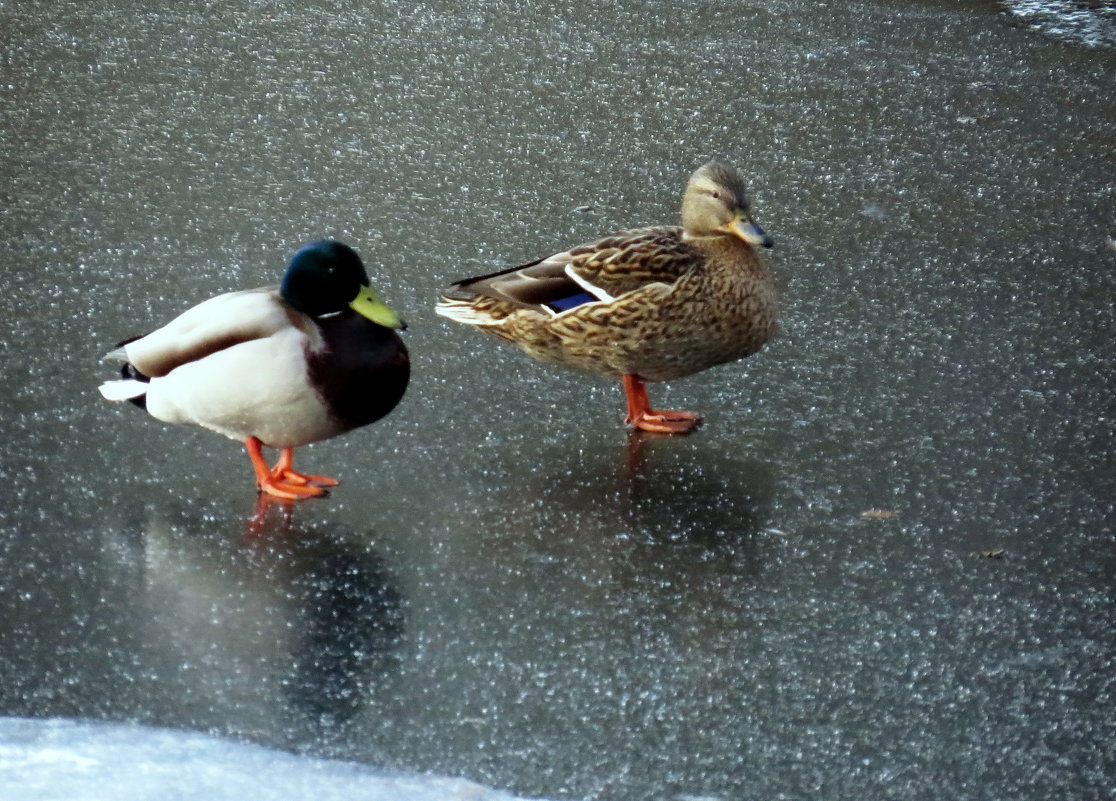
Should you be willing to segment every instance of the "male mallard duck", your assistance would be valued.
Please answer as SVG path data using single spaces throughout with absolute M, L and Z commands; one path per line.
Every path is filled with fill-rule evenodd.
M 197 305 L 153 333 L 127 342 L 108 356 L 124 360 L 123 379 L 103 383 L 99 390 L 108 401 L 131 400 L 165 423 L 192 423 L 244 442 L 253 465 L 259 489 L 277 497 L 292 499 L 326 494 L 324 488 L 338 484 L 333 478 L 300 474 L 292 470 L 293 448 L 332 437 L 376 421 L 395 408 L 409 381 L 408 351 L 395 330 L 403 326 L 398 316 L 375 296 L 358 253 L 338 241 L 318 241 L 302 247 L 293 257 L 279 286 L 223 294 Z M 275 468 L 269 468 L 260 450 L 263 445 L 282 450 Z
M 678 378 L 756 353 L 772 336 L 776 327 L 776 294 L 773 280 L 754 247 L 772 247 L 772 241 L 750 217 L 743 182 L 732 167 L 711 161 L 692 173 L 682 201 L 682 225 L 627 230 L 509 270 L 456 282 L 437 304 L 437 313 L 509 341 L 536 359 L 622 379 L 627 401 L 627 423 L 641 430 L 674 434 L 689 433 L 701 423 L 695 412 L 651 410 L 644 383 Z

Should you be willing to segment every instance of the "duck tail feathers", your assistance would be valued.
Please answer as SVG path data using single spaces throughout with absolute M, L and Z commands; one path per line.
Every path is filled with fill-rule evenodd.
M 145 395 L 149 388 L 149 383 L 135 379 L 126 378 L 117 380 L 106 381 L 99 386 L 100 393 L 107 400 L 115 402 L 128 400 L 133 401 L 138 399 Z
M 146 408 L 146 394 L 149 388 L 149 377 L 142 373 L 129 362 L 125 362 L 120 369 L 121 379 L 106 381 L 99 386 L 99 391 L 105 399 L 115 402 L 127 400 L 141 408 Z
M 460 323 L 476 326 L 498 326 L 504 324 L 504 319 L 495 317 L 491 314 L 475 308 L 470 300 L 466 300 L 449 297 L 443 297 L 434 308 L 437 314 Z

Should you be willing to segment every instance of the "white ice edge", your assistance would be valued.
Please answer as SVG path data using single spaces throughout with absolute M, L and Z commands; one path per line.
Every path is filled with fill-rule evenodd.
M 365 765 L 309 757 L 193 732 L 94 721 L 0 717 L 0 798 L 27 801 L 239 801 L 254 799 L 273 801 L 525 801 L 505 792 L 490 789 L 465 779 L 423 775 L 390 774 Z

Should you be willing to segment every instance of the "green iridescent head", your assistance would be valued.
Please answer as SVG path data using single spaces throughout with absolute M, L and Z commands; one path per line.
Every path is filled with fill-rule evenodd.
M 280 287 L 280 296 L 296 309 L 312 317 L 318 317 L 351 309 L 379 325 L 391 328 L 401 328 L 403 324 L 397 314 L 377 298 L 360 257 L 354 250 L 343 243 L 331 240 L 320 240 L 303 246 L 292 257 Z

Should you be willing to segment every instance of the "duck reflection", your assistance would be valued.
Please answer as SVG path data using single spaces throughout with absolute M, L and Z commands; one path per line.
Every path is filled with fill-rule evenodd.
M 774 487 L 774 472 L 768 464 L 747 458 L 707 443 L 694 446 L 697 440 L 691 440 L 688 447 L 645 432 L 629 431 L 627 439 L 622 472 L 618 467 L 620 491 L 627 515 L 652 537 L 677 539 L 680 533 L 689 540 L 716 549 L 747 544 L 766 526 Z
M 498 533 L 508 547 L 527 547 L 555 556 L 578 558 L 603 565 L 614 557 L 660 559 L 663 546 L 676 546 L 700 559 L 716 553 L 735 560 L 753 558 L 756 535 L 767 526 L 776 479 L 772 466 L 744 456 L 730 444 L 710 439 L 662 437 L 641 432 L 624 432 L 625 440 L 585 442 L 555 441 L 515 452 L 516 463 L 504 462 L 498 471 L 505 477 L 494 487 L 485 525 Z
M 246 523 L 183 512 L 175 524 L 162 517 L 149 525 L 145 558 L 146 601 L 150 611 L 150 658 L 176 723 L 246 733 L 259 740 L 281 744 L 309 728 L 318 730 L 351 718 L 370 698 L 395 665 L 393 653 L 403 633 L 402 597 L 385 559 L 372 544 L 372 534 L 361 534 L 278 499 L 262 500 Z
M 349 719 L 360 709 L 377 677 L 390 669 L 392 653 L 403 633 L 402 599 L 380 555 L 366 548 L 356 548 L 335 533 L 303 529 L 286 540 L 284 564 L 287 582 L 288 622 L 293 631 L 291 672 L 283 687 L 294 709 L 327 723 Z M 283 514 L 289 526 L 289 512 Z

